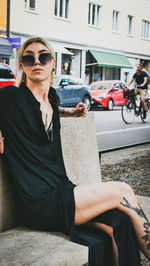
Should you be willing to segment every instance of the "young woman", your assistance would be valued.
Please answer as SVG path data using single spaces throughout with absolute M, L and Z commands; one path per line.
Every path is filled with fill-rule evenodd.
M 111 182 L 81 185 L 77 186 L 70 181 L 66 175 L 61 149 L 59 113 L 55 91 L 51 86 L 55 64 L 55 55 L 51 46 L 42 38 L 36 37 L 28 40 L 23 44 L 18 53 L 18 87 L 10 86 L 4 88 L 0 90 L 0 152 L 2 153 L 14 185 L 14 190 L 18 211 L 18 217 L 21 224 L 31 228 L 42 230 L 60 231 L 70 235 L 71 240 L 89 246 L 89 266 L 136 266 L 140 265 L 139 247 L 148 259 L 150 259 L 150 224 L 144 214 L 139 204 L 137 199 L 130 186 L 122 182 Z M 73 111 L 65 110 L 66 115 L 80 116 L 81 115 L 86 116 L 85 105 L 79 104 Z

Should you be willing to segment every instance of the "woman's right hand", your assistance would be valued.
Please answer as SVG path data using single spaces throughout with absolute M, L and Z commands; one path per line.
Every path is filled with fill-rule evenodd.
M 0 154 L 4 153 L 4 138 L 2 136 L 2 132 L 0 130 Z

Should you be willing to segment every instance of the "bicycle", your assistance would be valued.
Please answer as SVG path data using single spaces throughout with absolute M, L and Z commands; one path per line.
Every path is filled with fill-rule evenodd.
M 133 89 L 130 90 L 124 89 L 123 94 L 124 94 L 124 98 L 128 98 L 127 99 L 122 106 L 121 113 L 123 121 L 127 124 L 129 124 L 133 123 L 135 117 L 141 116 L 140 117 L 143 123 L 148 122 L 150 121 L 150 98 L 146 98 L 145 100 L 147 109 L 146 114 L 146 118 L 144 118 L 144 109 L 141 102 L 135 94 L 135 90 Z

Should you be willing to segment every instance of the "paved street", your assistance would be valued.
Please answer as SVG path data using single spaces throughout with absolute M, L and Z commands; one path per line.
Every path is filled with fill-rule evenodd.
M 98 147 L 99 151 L 103 150 L 112 149 L 118 147 L 123 147 L 127 145 L 131 145 L 133 144 L 150 141 L 150 123 L 142 123 L 140 117 L 136 117 L 134 121 L 131 125 L 126 125 L 123 121 L 121 116 L 121 112 L 120 108 L 116 108 L 115 110 L 111 111 L 106 111 L 98 110 L 94 111 L 95 118 L 96 124 L 96 130 L 98 143 Z

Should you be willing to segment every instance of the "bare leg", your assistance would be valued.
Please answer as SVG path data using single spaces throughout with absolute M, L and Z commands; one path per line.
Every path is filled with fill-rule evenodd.
M 107 233 L 112 239 L 112 243 L 113 251 L 112 249 L 113 255 L 113 262 L 114 266 L 119 266 L 118 261 L 118 250 L 113 234 L 113 228 L 110 226 L 100 223 L 95 222 L 91 222 L 90 225 L 95 227 Z
M 143 212 L 140 207 L 137 199 L 130 186 L 122 182 L 101 182 L 103 183 L 90 184 L 77 186 L 74 190 L 75 202 L 76 209 L 75 212 L 75 225 L 79 225 L 89 221 L 93 218 L 104 212 L 112 209 L 117 208 L 127 214 L 130 218 L 132 222 L 134 229 L 136 233 L 140 248 L 148 259 L 150 260 L 150 224 L 145 217 Z
M 141 100 L 144 110 L 146 110 L 146 103 L 144 99 L 141 99 Z

